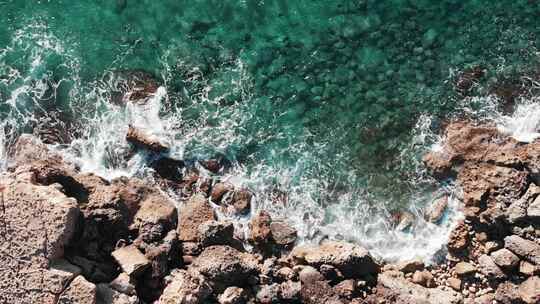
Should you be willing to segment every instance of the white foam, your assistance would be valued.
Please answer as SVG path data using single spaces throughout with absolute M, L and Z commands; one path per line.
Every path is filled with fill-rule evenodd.
M 523 142 L 531 142 L 540 137 L 540 101 L 529 101 L 523 103 L 517 104 L 515 111 L 510 115 L 501 115 L 498 119 L 498 129 L 502 132 L 508 134 L 517 140 Z

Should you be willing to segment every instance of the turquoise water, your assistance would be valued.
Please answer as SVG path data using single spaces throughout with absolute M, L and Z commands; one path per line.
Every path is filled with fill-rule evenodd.
M 440 119 L 463 107 L 452 85 L 453 77 L 463 69 L 480 65 L 488 71 L 473 94 L 485 95 L 492 83 L 517 71 L 533 68 L 538 61 L 537 50 L 540 34 L 540 4 L 535 1 L 431 0 L 346 1 L 286 0 L 262 1 L 188 0 L 48 1 L 0 1 L 0 113 L 4 126 L 4 145 L 9 145 L 10 132 L 31 132 L 45 120 L 70 130 L 77 142 L 60 147 L 89 170 L 110 174 L 135 174 L 142 164 L 117 164 L 105 155 L 121 151 L 122 128 L 133 115 L 110 105 L 112 87 L 118 70 L 143 70 L 155 75 L 165 92 L 155 115 L 143 114 L 145 123 L 156 126 L 156 132 L 174 143 L 176 156 L 191 159 L 224 155 L 236 166 L 239 182 L 262 192 L 258 204 L 305 226 L 303 234 L 308 239 L 323 235 L 362 239 L 373 234 L 367 220 L 374 213 L 385 215 L 394 210 L 413 209 L 431 198 L 432 185 L 420 184 L 418 158 L 432 143 L 430 133 Z M 280 207 L 272 203 L 274 193 L 288 193 L 290 206 Z M 99 146 L 117 147 L 105 153 Z

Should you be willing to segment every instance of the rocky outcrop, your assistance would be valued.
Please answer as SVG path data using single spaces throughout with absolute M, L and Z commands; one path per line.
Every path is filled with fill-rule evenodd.
M 126 141 L 134 145 L 135 147 L 157 153 L 167 152 L 169 149 L 169 147 L 161 142 L 160 142 L 159 138 L 150 135 L 145 133 L 145 132 L 130 125 L 127 132 L 126 137 Z

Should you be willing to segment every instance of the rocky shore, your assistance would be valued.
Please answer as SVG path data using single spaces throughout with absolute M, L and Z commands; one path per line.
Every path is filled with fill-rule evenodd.
M 462 190 L 462 206 L 465 219 L 457 224 L 448 241 L 448 253 L 443 263 L 425 266 L 421 260 L 391 264 L 376 260 L 360 245 L 335 241 L 325 241 L 318 245 L 296 245 L 296 229 L 264 212 L 251 210 L 252 193 L 246 189 L 239 189 L 218 179 L 224 165 L 218 160 L 200 161 L 198 168 L 191 168 L 183 161 L 166 157 L 167 145 L 130 126 L 126 139 L 136 149 L 146 149 L 151 156 L 147 164 L 155 172 L 153 182 L 133 178 L 121 178 L 109 181 L 92 174 L 83 173 L 34 136 L 21 135 L 11 152 L 10 169 L 0 176 L 0 261 L 0 303 L 213 303 L 228 304 L 251 303 L 479 303 L 540 303 L 540 140 L 530 143 L 521 143 L 501 133 L 494 127 L 459 121 L 446 126 L 444 145 L 440 151 L 430 153 L 423 159 L 433 175 L 442 181 L 455 180 Z M 244 234 L 230 222 L 219 219 L 218 214 L 244 215 L 253 212 L 248 234 Z M 429 206 L 425 213 L 427 220 L 436 224 L 444 212 L 448 200 L 443 197 Z M 175 189 L 181 198 L 178 202 L 162 190 L 166 188 Z M 214 173 L 215 179 L 204 178 L 199 169 Z

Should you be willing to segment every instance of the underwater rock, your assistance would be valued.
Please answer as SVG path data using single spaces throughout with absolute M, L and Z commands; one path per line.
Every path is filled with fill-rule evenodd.
M 485 69 L 479 66 L 476 66 L 465 70 L 458 74 L 454 84 L 456 91 L 463 95 L 467 95 L 471 90 L 486 73 Z
M 128 128 L 128 131 L 126 135 L 126 140 L 133 145 L 138 148 L 148 150 L 157 153 L 167 152 L 170 149 L 166 145 L 160 142 L 159 138 L 146 134 L 142 131 L 130 125 Z

